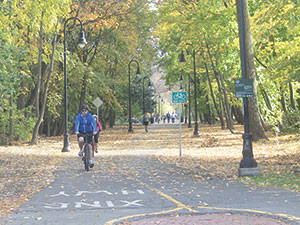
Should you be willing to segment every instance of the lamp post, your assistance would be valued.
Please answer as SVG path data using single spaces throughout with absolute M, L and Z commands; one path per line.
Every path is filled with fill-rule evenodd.
M 244 123 L 243 146 L 243 158 L 240 163 L 239 174 L 241 176 L 254 175 L 258 175 L 259 173 L 259 168 L 257 167 L 257 163 L 253 156 L 252 141 L 252 134 L 250 133 L 249 124 L 248 98 L 244 96 L 243 100 L 244 118 Z M 241 62 L 242 74 L 242 78 L 248 78 L 246 66 L 246 53 L 245 38 L 244 15 L 244 4 L 243 0 L 239 0 L 239 18 L 240 46 L 240 52 Z
M 190 95 L 191 91 L 190 93 L 191 80 L 190 73 L 188 75 L 189 79 L 188 77 L 188 128 L 189 128 L 193 127 L 191 125 L 191 93 Z
M 161 97 L 159 94 L 158 98 L 158 102 L 159 106 L 158 104 L 159 110 L 159 116 L 161 117 L 162 116 L 161 113 Z
M 137 70 L 136 74 L 140 74 L 139 64 L 137 60 L 132 59 L 128 64 L 128 70 L 129 78 L 128 76 L 129 96 L 129 120 L 128 118 L 129 122 L 129 127 L 128 132 L 133 132 L 132 124 L 131 107 L 131 87 L 130 72 L 130 66 L 132 62 L 135 62 L 137 65 Z
M 68 104 L 67 95 L 67 72 L 66 53 L 66 25 L 68 21 L 73 20 L 77 20 L 80 22 L 81 28 L 80 34 L 78 42 L 78 46 L 82 48 L 83 47 L 87 44 L 84 34 L 83 27 L 82 23 L 80 19 L 76 17 L 72 17 L 68 19 L 67 19 L 64 24 L 64 113 L 65 125 L 64 144 L 62 151 L 63 152 L 69 152 L 70 150 L 69 142 L 68 125 L 68 112 L 67 108 Z
M 163 105 L 164 101 L 162 97 L 161 101 L 161 105 L 160 110 L 161 110 L 160 114 L 162 117 L 163 113 Z
M 194 81 L 194 92 L 195 110 L 195 123 L 194 134 L 195 136 L 199 136 L 200 134 L 198 127 L 198 123 L 197 106 L 197 89 L 196 72 L 195 55 L 195 51 L 194 49 L 192 54 L 193 58 L 193 63 Z M 180 62 L 185 62 L 184 54 L 182 50 L 180 57 Z M 189 128 L 191 123 L 190 118 L 190 104 L 189 107 Z M 189 92 L 190 90 L 190 79 L 189 81 Z M 190 92 L 189 94 L 189 103 L 190 101 Z

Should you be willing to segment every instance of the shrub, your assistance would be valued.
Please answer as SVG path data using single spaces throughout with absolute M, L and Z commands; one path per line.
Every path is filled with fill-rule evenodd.
M 282 121 L 282 130 L 283 132 L 292 133 L 300 133 L 300 112 L 297 108 L 296 110 L 292 110 L 288 111 L 287 112 L 283 114 Z

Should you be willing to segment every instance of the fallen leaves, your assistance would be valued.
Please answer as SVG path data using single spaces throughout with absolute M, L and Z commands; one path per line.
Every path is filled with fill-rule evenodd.
M 128 127 L 117 127 L 113 129 L 107 129 L 100 134 L 99 155 L 108 158 L 117 155 L 122 157 L 125 162 L 128 157 L 133 155 L 148 156 L 156 156 L 156 159 L 166 164 L 170 164 L 188 169 L 195 180 L 211 179 L 215 177 L 234 180 L 238 178 L 238 170 L 242 155 L 243 144 L 241 135 L 232 134 L 227 130 L 221 130 L 219 126 L 199 125 L 200 137 L 194 137 L 192 129 L 182 126 L 182 157 L 179 157 L 179 132 L 176 125 L 166 126 L 162 124 L 149 127 L 149 133 L 144 132 L 144 126 L 134 126 L 134 133 L 128 133 Z M 39 191 L 51 183 L 53 179 L 53 172 L 58 168 L 67 170 L 61 162 L 66 158 L 77 157 L 78 148 L 75 135 L 70 135 L 70 147 L 72 151 L 68 153 L 62 153 L 63 137 L 41 138 L 38 145 L 34 146 L 23 144 L 16 146 L 0 146 L 0 216 L 4 215 L 13 211 Z M 300 169 L 300 141 L 298 135 L 288 135 L 276 136 L 268 134 L 269 140 L 263 140 L 253 143 L 253 153 L 263 174 L 291 174 L 295 177 L 299 177 Z M 132 178 L 139 176 L 138 171 L 129 164 L 127 168 L 122 169 Z M 282 187 L 299 190 L 300 184 L 292 183 L 290 184 L 282 184 Z M 112 162 L 106 171 L 117 171 L 118 165 Z M 262 185 L 274 185 L 264 177 L 258 182 Z M 236 126 L 237 131 L 243 131 L 243 126 Z M 152 174 L 153 179 L 159 178 L 160 174 Z M 245 178 L 245 183 L 253 180 Z

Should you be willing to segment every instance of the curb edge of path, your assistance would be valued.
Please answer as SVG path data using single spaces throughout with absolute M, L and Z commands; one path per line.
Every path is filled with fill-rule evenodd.
M 148 215 L 132 217 L 132 218 L 122 220 L 121 218 L 119 222 L 112 223 L 115 225 L 138 225 L 157 224 L 166 225 L 171 222 L 175 225 L 194 225 L 198 224 L 201 220 L 204 222 L 209 221 L 209 224 L 221 224 L 215 222 L 222 222 L 222 225 L 233 225 L 232 220 L 240 222 L 241 220 L 243 225 L 252 225 L 258 221 L 264 225 L 299 225 L 300 221 L 289 218 L 285 216 L 275 215 L 268 215 L 261 213 L 237 212 L 231 212 L 227 211 L 227 212 L 195 213 L 184 213 L 166 214 Z M 247 223 L 244 222 L 247 221 Z

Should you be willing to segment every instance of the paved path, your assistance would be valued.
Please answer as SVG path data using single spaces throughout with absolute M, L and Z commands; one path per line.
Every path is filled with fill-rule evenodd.
M 214 178 L 199 179 L 203 171 L 193 171 L 162 162 L 157 157 L 149 155 L 130 155 L 125 156 L 101 156 L 96 158 L 96 167 L 89 172 L 84 172 L 80 157 L 71 159 L 56 172 L 56 178 L 53 183 L 37 194 L 29 201 L 20 207 L 17 212 L 0 220 L 0 224 L 28 225 L 39 224 L 81 224 L 90 225 L 131 224 L 135 225 L 146 224 L 204 224 L 220 224 L 224 225 L 235 224 L 269 224 L 300 224 L 300 193 L 277 189 L 249 186 L 239 183 L 234 183 Z M 139 138 L 146 138 L 146 133 L 142 133 Z M 160 146 L 153 146 L 153 151 L 158 150 Z M 159 129 L 152 125 L 151 129 Z

